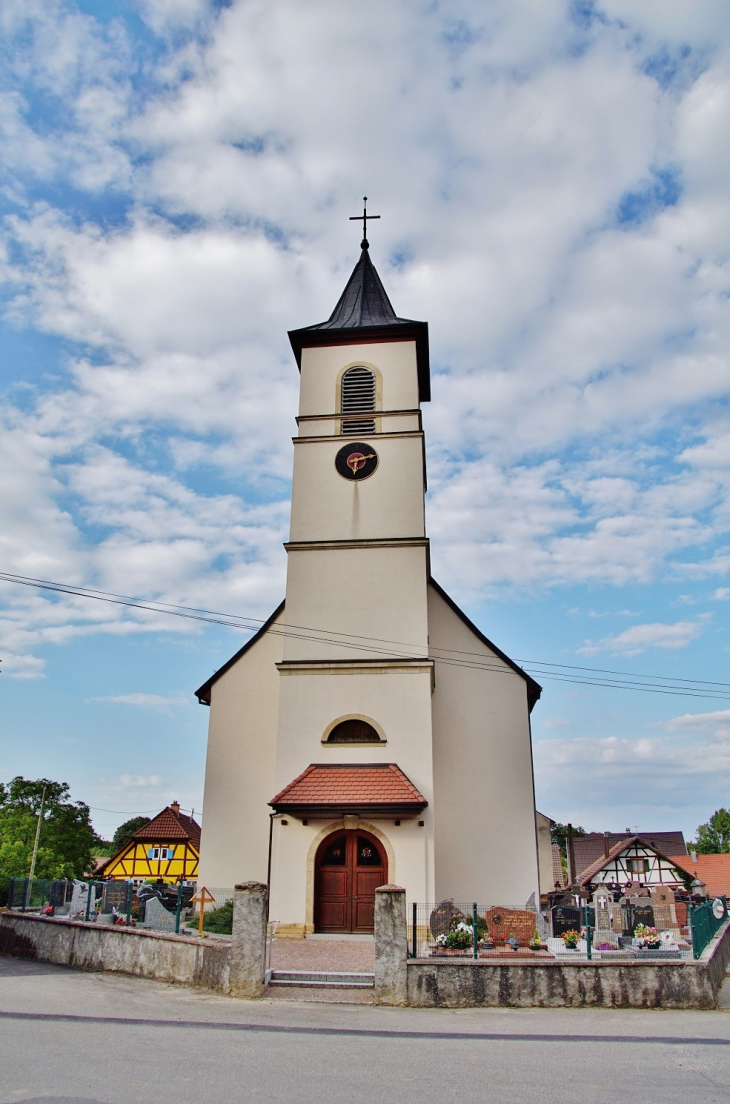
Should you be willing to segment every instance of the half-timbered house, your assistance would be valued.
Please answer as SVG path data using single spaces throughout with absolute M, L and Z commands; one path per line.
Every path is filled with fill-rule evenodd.
M 591 891 L 601 885 L 613 884 L 625 890 L 661 886 L 678 889 L 685 888 L 687 877 L 675 861 L 664 854 L 641 837 L 634 836 L 626 840 L 621 840 L 582 872 L 577 879 L 577 884 L 585 890 Z
M 180 881 L 196 881 L 198 872 L 201 827 L 193 818 L 181 813 L 178 802 L 174 802 L 138 830 L 122 848 L 103 865 L 97 873 L 97 877 L 106 880 L 130 880 L 138 884 L 149 881 L 162 881 L 168 883 L 176 883 Z

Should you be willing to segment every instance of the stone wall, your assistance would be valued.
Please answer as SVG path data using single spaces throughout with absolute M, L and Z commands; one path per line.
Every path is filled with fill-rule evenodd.
M 84 970 L 117 972 L 169 982 L 203 986 L 225 993 L 229 991 L 230 941 L 202 939 L 188 935 L 173 935 L 59 919 L 44 918 L 31 914 L 6 913 L 0 915 L 0 952 Z
M 714 1008 L 730 957 L 730 924 L 729 920 L 710 943 L 698 961 L 651 962 L 571 962 L 543 959 L 502 962 L 495 960 L 409 960 L 407 967 L 408 1005 L 418 1007 L 475 1007 L 480 1006 L 559 1007 Z

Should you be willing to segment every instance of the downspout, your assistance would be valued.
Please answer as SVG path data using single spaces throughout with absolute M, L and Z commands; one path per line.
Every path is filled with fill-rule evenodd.
M 273 812 L 269 815 L 270 819 L 268 849 L 267 874 L 267 923 L 269 918 L 270 898 L 271 875 L 272 859 L 273 829 L 273 819 L 281 814 Z

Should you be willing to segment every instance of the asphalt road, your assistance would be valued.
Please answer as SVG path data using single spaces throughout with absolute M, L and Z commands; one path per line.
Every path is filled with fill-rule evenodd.
M 444 1104 L 453 1100 L 463 1104 L 617 1104 L 707 1104 L 730 1101 L 730 1012 L 571 1010 L 394 1010 L 369 1007 L 282 1001 L 239 1002 L 201 991 L 113 975 L 92 974 L 0 957 L 0 1103 L 51 1104 L 250 1104 Z

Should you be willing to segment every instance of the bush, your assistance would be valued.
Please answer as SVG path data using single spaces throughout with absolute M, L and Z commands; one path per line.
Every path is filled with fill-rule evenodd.
M 222 905 L 205 913 L 203 926 L 204 930 L 217 934 L 226 934 L 230 935 L 232 932 L 233 910 L 233 900 L 229 899 Z M 198 927 L 198 917 L 194 916 L 188 922 L 189 927 Z

